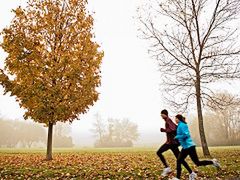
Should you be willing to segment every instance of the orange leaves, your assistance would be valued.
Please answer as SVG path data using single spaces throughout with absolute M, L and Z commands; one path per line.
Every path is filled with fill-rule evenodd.
M 101 150 L 87 151 L 56 153 L 53 161 L 43 161 L 44 155 L 41 153 L 28 153 L 0 154 L 0 178 L 7 179 L 17 179 L 18 177 L 22 177 L 22 179 L 48 178 L 59 179 L 70 179 L 74 178 L 79 179 L 151 179 L 164 179 L 160 176 L 163 168 L 154 151 L 134 150 L 135 151 L 118 150 L 122 152 L 107 150 Z M 239 150 L 229 149 L 213 151 L 214 156 L 219 159 L 223 166 L 223 170 L 218 172 L 212 166 L 198 168 L 198 173 L 199 179 L 233 179 L 240 176 Z M 172 168 L 175 168 L 175 159 L 171 153 L 165 153 L 166 157 Z M 182 179 L 188 179 L 188 175 L 184 168 Z M 191 162 L 188 158 L 187 162 Z M 194 167 L 192 163 L 190 167 Z
M 8 52 L 8 56 L 5 61 L 7 72 L 15 77 L 14 81 L 7 80 L 12 84 L 11 88 L 6 89 L 16 96 L 20 103 L 20 106 L 26 109 L 25 118 L 31 118 L 38 122 L 47 124 L 49 119 L 53 122 L 60 121 L 64 122 L 74 120 L 78 115 L 86 112 L 90 106 L 92 106 L 97 99 L 97 93 L 96 89 L 100 84 L 100 67 L 104 53 L 99 50 L 99 45 L 93 39 L 93 18 L 88 13 L 85 6 L 88 1 L 82 0 L 65 0 L 57 1 L 51 0 L 45 1 L 35 0 L 31 0 L 25 9 L 18 8 L 14 11 L 16 15 L 10 26 L 3 31 L 4 42 L 1 45 L 6 52 Z M 0 83 L 4 85 L 2 77 Z
M 23 9 L 20 7 L 19 7 L 15 10 L 12 11 L 15 12 L 16 16 L 23 16 L 24 14 Z

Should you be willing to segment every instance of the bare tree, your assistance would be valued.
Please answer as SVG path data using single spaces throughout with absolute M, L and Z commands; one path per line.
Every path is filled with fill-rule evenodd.
M 98 138 L 95 143 L 95 147 L 131 147 L 133 146 L 133 142 L 137 140 L 139 136 L 138 127 L 138 125 L 128 119 L 120 119 L 108 118 L 106 121 L 106 125 L 100 116 L 99 114 L 96 114 L 96 120 L 94 124 L 93 123 L 94 129 L 93 127 L 92 131 L 95 135 Z
M 144 39 L 150 41 L 151 45 L 148 52 L 158 61 L 162 75 L 163 84 L 166 91 L 166 97 L 173 107 L 186 111 L 189 106 L 190 102 L 195 101 L 196 102 L 199 125 L 199 129 L 204 156 L 209 156 L 210 154 L 205 136 L 203 121 L 203 107 L 209 99 L 213 101 L 212 97 L 215 92 L 209 87 L 209 83 L 214 83 L 219 80 L 240 78 L 240 63 L 239 59 L 240 51 L 240 47 L 238 41 L 238 29 L 232 25 L 238 19 L 240 4 L 240 0 L 170 0 L 162 1 L 157 0 L 151 1 L 147 9 L 140 9 L 139 18 L 141 24 L 140 31 Z
M 63 123 L 59 122 L 57 124 L 56 122 L 54 133 L 55 136 L 59 136 L 61 137 L 65 136 L 69 136 L 71 132 L 71 126 L 68 124 Z
M 240 110 L 240 100 L 238 97 L 226 92 L 222 93 L 217 93 L 214 97 L 213 95 L 212 99 L 217 99 L 217 101 L 221 101 L 221 104 L 217 103 L 214 103 L 212 100 L 208 101 L 208 105 L 210 110 L 218 117 L 218 120 L 222 125 L 224 129 L 222 133 L 224 133 L 227 140 L 233 140 L 237 138 L 238 136 L 240 128 L 239 114 Z
M 102 119 L 100 114 L 96 113 L 95 116 L 95 122 L 93 124 L 93 129 L 90 130 L 94 133 L 94 134 L 97 138 L 98 137 L 100 143 L 104 142 L 103 141 L 103 138 L 106 131 L 106 128 L 104 123 Z
M 116 119 L 114 121 L 114 130 L 113 135 L 117 141 L 121 143 L 122 142 L 130 142 L 135 141 L 139 138 L 138 125 L 132 122 L 128 119 L 122 119 L 124 120 Z

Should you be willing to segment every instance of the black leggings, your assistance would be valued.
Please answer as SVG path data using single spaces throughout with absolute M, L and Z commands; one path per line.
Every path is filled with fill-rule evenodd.
M 182 151 L 181 151 L 177 160 L 177 178 L 179 178 L 180 180 L 181 174 L 181 164 L 185 165 L 183 163 L 185 162 L 185 158 L 189 155 L 192 160 L 197 166 L 201 166 L 212 165 L 213 163 L 212 161 L 208 160 L 200 161 L 197 154 L 196 149 L 196 147 L 194 146 L 191 147 L 186 149 L 182 149 Z
M 161 154 L 168 150 L 171 150 L 177 159 L 180 153 L 179 148 L 178 150 L 178 145 L 174 144 L 163 144 L 159 149 L 157 152 L 157 154 L 165 167 L 165 168 L 169 167 L 163 155 Z M 191 172 L 192 174 L 192 171 L 188 164 L 183 160 L 182 164 L 183 164 L 190 174 Z

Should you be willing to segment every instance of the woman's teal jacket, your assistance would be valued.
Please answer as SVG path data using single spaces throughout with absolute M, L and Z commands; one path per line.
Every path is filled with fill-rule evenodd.
M 188 126 L 186 123 L 179 121 L 177 129 L 177 134 L 175 138 L 176 139 L 178 140 L 180 144 L 183 148 L 184 149 L 186 149 L 196 145 L 192 139 L 190 133 Z

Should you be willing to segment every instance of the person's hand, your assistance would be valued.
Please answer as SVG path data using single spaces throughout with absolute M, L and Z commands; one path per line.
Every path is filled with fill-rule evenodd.
M 162 132 L 165 132 L 165 129 L 164 128 L 160 128 L 161 133 Z

